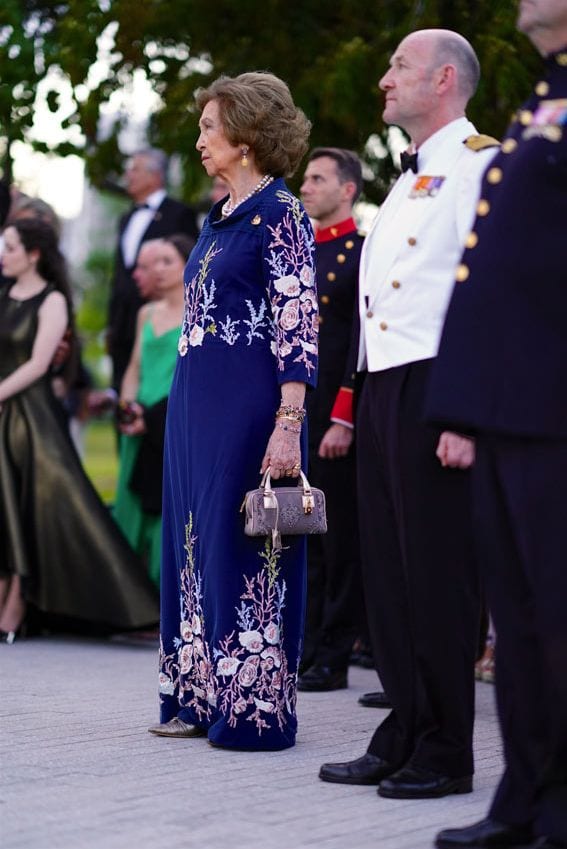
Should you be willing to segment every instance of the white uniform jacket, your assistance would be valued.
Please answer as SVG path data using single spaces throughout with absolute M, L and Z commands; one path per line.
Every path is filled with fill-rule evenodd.
M 380 209 L 365 241 L 361 255 L 359 296 L 360 330 L 358 370 L 378 371 L 433 357 L 437 354 L 445 314 L 455 281 L 455 273 L 467 237 L 473 224 L 483 172 L 496 151 L 496 146 L 475 152 L 463 144 L 468 137 L 477 133 L 475 126 L 464 117 L 447 124 L 429 138 L 418 150 L 418 175 L 409 170 L 400 176 Z

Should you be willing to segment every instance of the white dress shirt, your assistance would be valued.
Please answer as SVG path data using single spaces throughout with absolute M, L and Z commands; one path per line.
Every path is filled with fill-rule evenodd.
M 140 245 L 144 234 L 154 217 L 157 210 L 166 196 L 166 190 L 160 189 L 148 196 L 143 207 L 134 210 L 128 221 L 121 238 L 121 247 L 125 268 L 132 268 L 135 264 Z
M 447 124 L 429 138 L 418 150 L 418 175 L 409 170 L 400 176 L 381 208 L 364 242 L 360 265 L 359 305 L 361 323 L 358 369 L 374 372 L 433 357 L 437 354 L 445 314 L 455 281 L 455 272 L 474 219 L 480 191 L 482 174 L 498 148 L 492 147 L 476 152 L 465 146 L 464 141 L 477 132 L 473 124 L 464 117 Z

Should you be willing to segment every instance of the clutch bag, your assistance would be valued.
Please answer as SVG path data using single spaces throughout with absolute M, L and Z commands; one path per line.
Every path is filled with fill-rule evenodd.
M 241 509 L 245 515 L 245 534 L 249 536 L 267 536 L 271 535 L 274 549 L 281 549 L 281 535 L 319 534 L 327 532 L 326 506 L 324 493 L 318 488 L 311 487 L 305 475 L 301 471 L 297 485 L 272 487 L 269 467 L 261 479 L 259 487 L 246 493 Z

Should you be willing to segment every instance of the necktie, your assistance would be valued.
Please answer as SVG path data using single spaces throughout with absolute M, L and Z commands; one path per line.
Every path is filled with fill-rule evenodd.
M 401 168 L 403 173 L 410 169 L 417 174 L 418 172 L 418 157 L 417 152 L 412 154 L 405 152 L 401 152 Z

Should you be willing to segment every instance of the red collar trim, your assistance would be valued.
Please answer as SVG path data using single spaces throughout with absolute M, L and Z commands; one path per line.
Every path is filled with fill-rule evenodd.
M 357 230 L 357 226 L 353 218 L 352 217 L 329 227 L 315 230 L 315 239 L 316 243 L 321 243 L 330 241 L 353 232 Z

